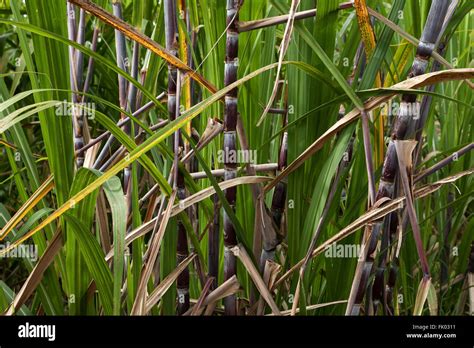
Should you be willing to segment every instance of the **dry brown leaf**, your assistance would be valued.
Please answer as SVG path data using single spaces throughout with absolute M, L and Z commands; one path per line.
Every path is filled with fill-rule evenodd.
M 267 260 L 265 264 L 264 270 L 263 279 L 268 289 L 273 289 L 274 284 L 280 271 L 281 271 L 282 267 L 281 265 L 273 261 L 269 260 Z M 263 298 L 260 298 L 258 302 L 257 315 L 262 315 L 264 314 L 265 304 Z
M 133 315 L 144 315 L 146 292 L 146 287 L 152 273 L 166 229 L 169 220 L 172 207 L 176 197 L 176 190 L 174 190 L 169 198 L 169 202 L 158 230 L 153 236 L 148 248 L 149 252 L 148 257 L 143 265 L 139 284 L 134 304 L 131 313 Z
M 236 276 L 234 275 L 223 283 L 209 294 L 205 299 L 202 307 L 196 311 L 196 315 L 202 314 L 204 306 L 207 306 L 205 310 L 205 315 L 211 315 L 214 311 L 217 301 L 234 294 L 240 289 L 240 285 Z
M 62 235 L 60 230 L 58 230 L 53 237 L 45 251 L 33 269 L 17 294 L 8 310 L 7 309 L 6 315 L 14 315 L 16 310 L 22 306 L 29 298 L 40 283 L 44 273 L 56 256 L 63 244 Z
M 191 262 L 196 256 L 198 254 L 192 253 L 187 257 L 179 264 L 177 268 L 172 271 L 169 275 L 165 277 L 161 283 L 157 286 L 146 300 L 145 305 L 145 313 L 147 313 L 151 310 L 153 306 L 157 304 L 162 297 L 172 285 L 176 280 L 179 275 L 186 269 Z
M 413 315 L 417 315 L 417 316 L 421 315 L 423 310 L 424 304 L 426 302 L 430 288 L 431 284 L 431 278 L 423 277 L 419 285 L 416 297 L 415 302 L 413 313 Z
M 271 309 L 274 314 L 280 315 L 280 312 L 270 292 L 262 279 L 260 274 L 253 263 L 246 251 L 241 245 L 237 245 L 231 249 L 234 255 L 240 259 L 253 281 L 260 293 Z

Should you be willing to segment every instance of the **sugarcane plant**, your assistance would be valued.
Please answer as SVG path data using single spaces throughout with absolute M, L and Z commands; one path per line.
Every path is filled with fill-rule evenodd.
M 474 2 L 467 0 L 244 1 L 240 0 L 54 0 L 46 8 L 42 0 L 10 1 L 0 12 L 0 298 L 0 313 L 7 315 L 355 315 L 473 315 L 473 247 L 473 77 L 471 40 Z
M 238 112 L 238 89 L 234 88 L 225 93 L 223 145 L 224 157 L 224 180 L 230 180 L 237 177 L 237 157 L 232 155 L 237 149 L 237 132 L 236 132 Z M 237 75 L 239 63 L 238 53 L 239 35 L 236 25 L 239 19 L 238 15 L 241 4 L 239 0 L 227 0 L 226 9 L 226 54 L 224 72 L 224 84 L 226 87 L 237 81 Z M 224 279 L 227 280 L 236 274 L 236 258 L 230 249 L 237 244 L 235 228 L 226 211 L 224 211 L 223 219 L 225 252 L 224 250 Z M 226 315 L 233 315 L 237 314 L 237 305 L 235 295 L 230 295 L 224 299 L 225 311 Z M 233 210 L 236 200 L 237 187 L 233 187 L 225 190 L 225 197 Z
M 401 98 L 400 111 L 395 120 L 391 136 L 386 153 L 379 187 L 376 198 L 377 201 L 387 197 L 392 198 L 395 190 L 395 178 L 399 169 L 397 160 L 396 141 L 405 139 L 414 136 L 415 128 L 419 116 L 416 95 L 410 94 L 403 94 Z M 429 58 L 438 39 L 448 5 L 448 1 L 432 1 L 426 23 L 419 43 L 417 47 L 416 55 L 409 73 L 407 77 L 412 78 L 423 74 L 426 70 Z M 397 227 L 396 214 L 390 214 L 385 223 L 379 222 L 374 225 L 368 242 L 366 263 L 362 265 L 363 269 L 359 284 L 356 288 L 355 305 L 349 302 L 347 312 L 353 314 L 358 314 L 365 294 L 365 288 L 368 282 L 368 278 L 371 273 L 377 246 L 377 240 L 383 225 L 386 231 L 384 240 L 388 241 L 389 229 L 393 228 L 390 234 L 393 240 Z M 430 274 L 419 231 L 416 226 L 413 230 L 416 241 L 418 254 L 423 266 L 423 285 L 430 281 Z M 379 273 L 378 282 L 383 274 Z M 384 243 L 383 247 L 386 248 L 388 244 Z M 377 292 L 383 292 L 383 288 Z

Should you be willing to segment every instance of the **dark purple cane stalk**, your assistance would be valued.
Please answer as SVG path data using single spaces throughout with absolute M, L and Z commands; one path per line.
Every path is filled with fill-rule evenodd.
M 133 50 L 131 66 L 131 72 L 130 70 L 131 75 L 134 79 L 138 79 L 139 57 L 139 52 L 140 46 L 138 42 L 133 42 Z M 129 84 L 128 97 L 128 109 L 130 113 L 136 112 L 137 107 L 137 92 L 138 90 L 136 86 L 132 84 Z
M 397 237 L 398 216 L 396 211 L 386 216 L 383 222 L 383 231 L 381 239 L 380 253 L 373 283 L 369 285 L 369 289 L 368 293 L 370 293 L 372 297 L 368 302 L 366 307 L 374 306 L 371 310 L 373 314 L 377 314 L 380 305 L 385 315 L 393 312 L 393 308 L 387 306 L 387 298 L 393 296 L 393 289 L 386 288 L 385 283 L 385 273 L 390 253 L 390 247 L 395 244 Z M 395 281 L 396 277 L 396 267 L 394 268 L 391 264 L 389 278 L 387 284 Z
M 136 80 L 138 78 L 139 64 L 139 51 L 140 47 L 138 42 L 134 42 L 133 46 L 133 50 L 131 66 L 130 72 L 132 77 Z M 137 92 L 138 90 L 136 86 L 132 84 L 129 84 L 128 95 L 128 111 L 131 113 L 135 112 L 137 107 Z M 125 176 L 124 181 L 124 191 L 126 192 L 128 207 L 129 214 L 131 214 L 132 207 L 131 206 L 131 186 L 130 182 L 131 174 L 130 176 L 131 171 L 130 167 L 126 167 L 124 172 Z M 126 134 L 130 134 L 131 130 L 130 123 L 125 123 L 124 130 Z M 135 127 L 133 136 L 136 136 L 139 130 Z M 122 121 L 124 118 L 122 116 Z
M 398 258 L 395 258 L 390 265 L 388 278 L 387 283 L 387 287 L 385 291 L 385 297 L 384 299 L 385 303 L 384 310 L 387 315 L 394 315 L 395 312 L 393 304 L 394 300 L 394 290 L 396 283 L 397 276 L 398 270 Z
M 132 178 L 131 171 L 131 167 L 127 166 L 124 170 L 124 190 L 128 209 L 127 212 L 127 220 L 129 219 L 132 213 L 132 187 L 133 187 L 131 179 Z M 131 61 L 130 72 L 131 76 L 136 80 L 138 78 L 139 68 L 139 55 L 140 47 L 138 42 L 134 42 L 133 44 L 132 63 Z M 130 83 L 128 86 L 128 111 L 131 113 L 135 112 L 137 107 L 137 93 L 138 89 L 135 85 Z M 134 137 L 139 133 L 137 127 L 133 127 L 133 136 L 131 133 L 131 122 L 127 122 L 129 123 L 125 123 L 124 128 L 125 133 Z M 121 119 L 124 120 L 125 116 L 122 115 Z
M 79 62 L 77 51 L 71 46 L 69 46 L 70 81 L 70 84 L 72 92 L 72 117 L 74 140 L 74 147 L 76 151 L 84 146 L 83 129 L 83 120 L 82 116 L 83 112 L 79 105 L 81 98 L 78 93 L 80 90 L 80 81 L 82 74 L 82 60 Z M 83 37 L 83 33 L 81 36 L 77 31 L 76 12 L 74 6 L 69 2 L 67 2 L 67 18 L 68 36 L 69 40 L 76 42 L 76 35 Z M 79 168 L 83 166 L 84 160 L 84 156 L 81 152 L 76 155 L 76 167 Z M 81 16 L 82 26 L 80 23 L 80 29 L 84 30 L 84 15 L 81 9 Z
M 117 66 L 127 73 L 130 63 L 127 56 L 125 35 L 119 30 L 115 30 L 116 58 Z M 127 88 L 128 84 L 126 79 L 122 75 L 118 75 L 119 95 L 119 102 L 121 110 L 126 110 L 127 106 Z M 113 13 L 118 19 L 123 19 L 122 6 L 122 0 L 112 0 Z M 130 176 L 130 168 L 129 166 L 124 169 L 124 173 L 123 184 L 125 192 L 127 192 L 128 184 Z M 127 123 L 124 127 L 124 132 L 129 135 L 130 133 L 130 128 Z M 122 112 L 121 119 L 125 119 L 125 115 Z M 127 211 L 130 211 L 130 205 Z
M 452 162 L 456 159 L 474 149 L 474 143 L 471 143 L 455 152 L 451 155 L 435 164 L 431 167 L 418 174 L 413 181 L 416 183 Z M 387 286 L 385 300 L 385 309 L 387 314 L 393 314 L 393 302 L 392 304 L 393 296 L 393 289 L 396 283 L 398 264 L 398 255 L 394 254 L 391 261 L 390 271 Z M 398 219 L 397 214 L 394 214 L 395 219 L 390 224 L 391 245 L 395 245 L 396 234 L 398 226 Z M 408 221 L 406 215 L 401 225 L 405 227 Z
M 102 166 L 98 168 L 99 171 L 104 172 L 109 168 L 115 164 L 119 160 L 124 157 L 126 152 L 124 147 L 120 147 L 113 153 L 111 155 L 108 159 Z
M 410 94 L 403 94 L 399 114 L 395 121 L 394 127 L 388 147 L 382 171 L 382 175 L 377 196 L 377 200 L 383 197 L 392 197 L 393 193 L 393 185 L 397 170 L 397 162 L 394 143 L 393 140 L 404 139 L 413 136 L 418 117 L 418 115 L 412 112 L 413 106 L 416 102 L 416 95 Z M 415 59 L 408 77 L 411 78 L 422 74 L 426 71 L 427 65 L 440 31 L 447 8 L 448 0 L 433 0 L 426 24 L 418 46 Z
M 76 13 L 73 3 L 72 5 L 68 0 L 67 5 L 67 18 L 68 38 L 71 42 L 76 40 L 76 32 L 77 28 L 76 17 Z M 75 49 L 72 45 L 68 47 L 69 52 L 70 66 L 70 73 L 71 89 L 75 85 L 74 80 L 74 65 Z
M 88 63 L 86 75 L 84 82 L 83 89 L 83 93 L 87 93 L 89 91 L 94 69 L 94 58 L 90 57 L 88 61 Z M 98 38 L 100 31 L 99 27 L 95 25 L 93 32 L 93 36 L 91 45 L 91 49 L 92 51 L 96 51 L 97 47 Z M 85 96 L 81 97 L 84 101 L 85 97 Z
M 124 71 L 127 72 L 129 63 L 126 51 L 126 43 L 124 34 L 120 30 L 115 30 L 116 52 L 116 58 L 117 66 Z M 118 74 L 119 95 L 119 99 L 120 107 L 125 110 L 127 101 L 127 80 L 122 76 Z M 112 0 L 113 14 L 120 19 L 123 19 L 122 10 L 122 0 Z
M 474 241 L 471 245 L 470 253 L 469 257 L 468 268 L 468 272 L 470 273 L 474 273 Z
M 90 57 L 88 61 L 87 70 L 82 89 L 83 96 L 76 95 L 76 99 L 80 99 L 81 103 L 85 103 L 86 99 L 85 94 L 89 92 L 89 91 L 94 69 L 94 58 Z M 87 140 L 87 144 L 84 144 L 84 139 L 82 136 L 82 143 L 80 138 L 76 138 L 79 140 L 74 143 L 78 145 L 74 147 L 78 165 L 84 161 L 84 151 L 93 146 L 91 143 L 90 139 Z M 84 37 L 85 27 L 83 22 L 84 20 L 84 15 L 81 9 L 81 17 L 79 30 L 83 32 L 77 35 L 79 43 L 84 44 Z M 97 48 L 98 35 L 100 31 L 98 26 L 96 26 L 93 31 L 93 37 L 91 45 L 91 50 L 95 52 Z M 77 54 L 76 58 L 80 63 L 81 69 L 76 69 L 76 75 L 77 76 L 82 76 L 83 73 L 82 68 L 83 55 L 82 52 L 78 51 L 81 55 Z M 79 128 L 81 132 L 81 137 L 84 125 L 81 125 Z M 83 122 L 82 116 L 80 120 L 82 124 Z M 90 138 L 89 134 L 87 132 L 87 138 Z M 87 128 L 87 122 L 85 126 Z M 81 71 L 77 72 L 79 70 Z
M 272 218 L 275 224 L 280 232 L 281 227 L 281 223 L 285 205 L 286 199 L 286 182 L 281 181 L 275 186 L 274 193 L 272 199 L 271 208 Z M 284 131 L 282 135 L 281 142 L 280 150 L 279 152 L 278 169 L 277 173 L 283 171 L 287 164 L 288 135 L 288 131 Z M 286 127 L 287 123 L 288 109 L 288 86 L 289 85 L 285 84 L 285 102 L 284 113 L 282 119 L 282 128 Z
M 238 91 L 235 87 L 225 95 L 224 120 L 224 167 L 225 171 L 224 180 L 229 180 L 237 177 L 237 156 L 232 156 L 235 152 L 237 148 L 237 137 L 236 130 L 238 114 L 237 107 L 237 95 Z M 238 62 L 238 31 L 237 27 L 238 19 L 238 13 L 241 3 L 239 0 L 227 0 L 227 12 L 226 23 L 227 27 L 226 38 L 226 46 L 225 69 L 224 82 L 226 87 L 237 80 Z M 227 213 L 224 211 L 223 219 L 224 229 L 224 281 L 226 281 L 236 274 L 236 257 L 230 249 L 237 245 L 236 233 L 233 225 Z M 224 298 L 225 315 L 237 315 L 236 298 L 235 294 Z M 233 187 L 225 190 L 225 197 L 233 210 L 235 206 L 237 189 Z
M 176 0 L 164 0 L 164 7 L 166 47 L 173 55 L 177 56 L 178 49 L 177 30 L 177 5 Z M 178 110 L 179 101 L 177 97 L 177 92 L 180 93 L 177 87 L 178 77 L 178 70 L 173 66 L 168 64 L 168 110 L 170 121 L 175 120 L 178 115 Z M 189 308 L 189 269 L 187 268 L 177 277 L 177 293 L 178 299 L 177 314 L 182 316 Z M 178 129 L 172 141 L 172 147 L 175 153 L 175 164 L 174 185 L 177 189 L 177 196 L 179 200 L 185 199 L 186 195 L 183 175 L 178 170 L 177 161 L 182 143 L 180 132 Z M 177 264 L 181 263 L 188 255 L 188 244 L 186 231 L 183 223 L 179 219 L 177 229 Z
M 422 99 L 421 106 L 421 111 L 416 126 L 415 140 L 418 142 L 415 155 L 415 164 L 418 164 L 420 158 L 420 154 L 423 140 L 422 135 L 422 131 L 426 122 L 429 112 L 432 99 L 432 95 L 424 95 Z M 447 11 L 446 17 L 444 20 L 444 22 L 439 34 L 438 39 L 435 46 L 437 46 L 437 52 L 440 56 L 444 56 L 445 50 L 447 44 L 451 38 L 454 32 L 444 35 L 444 33 L 449 23 L 450 23 L 454 13 L 458 5 L 458 0 L 452 1 Z M 438 71 L 441 67 L 441 63 L 437 60 L 433 62 L 431 70 L 433 72 Z M 434 91 L 435 85 L 431 85 L 426 88 L 427 91 Z
M 214 208 L 214 213 L 213 222 L 210 226 L 208 234 L 208 271 L 209 277 L 213 277 L 213 282 L 211 288 L 213 290 L 217 288 L 218 283 L 219 261 L 219 225 L 220 227 L 219 220 L 220 215 L 219 212 L 220 209 L 218 196 L 214 194 L 213 198 Z
M 398 256 L 394 252 L 390 255 L 392 260 L 393 265 L 390 266 L 390 272 L 386 288 L 383 282 L 383 278 L 389 254 L 388 250 L 394 243 L 396 239 L 398 224 L 398 216 L 395 212 L 387 216 L 384 223 L 388 224 L 389 228 L 383 228 L 382 242 L 381 247 L 381 252 L 378 269 L 373 283 L 382 284 L 382 289 L 372 291 L 374 303 L 384 301 L 384 314 L 393 314 L 393 288 L 395 285 L 397 275 L 398 263 Z M 420 159 L 420 154 L 422 146 L 422 131 L 426 122 L 428 115 L 432 99 L 432 95 L 423 95 L 420 107 L 420 113 L 416 122 L 415 133 L 415 138 L 418 143 L 415 152 L 415 158 L 414 163 L 418 163 Z M 457 6 L 457 2 L 453 1 L 447 10 L 444 20 L 443 25 L 438 34 L 437 43 L 437 51 L 440 56 L 444 56 L 445 47 L 451 36 L 446 36 L 441 40 L 445 30 L 450 21 Z M 438 61 L 434 61 L 431 70 L 433 72 L 438 71 L 442 65 Z M 426 88 L 427 91 L 432 92 L 435 86 L 431 85 Z M 417 177 L 414 182 L 418 181 Z M 394 192 L 398 192 L 397 188 Z
M 418 174 L 414 179 L 414 183 L 418 183 L 417 182 L 434 173 L 440 169 L 454 161 L 458 160 L 459 158 L 470 151 L 474 150 L 474 142 L 471 142 L 471 143 L 460 149 L 454 152 L 449 156 L 423 171 Z
M 79 14 L 79 21 L 77 29 L 76 38 L 76 42 L 81 45 L 84 45 L 85 41 L 85 11 L 82 9 L 80 9 Z M 75 54 L 76 66 L 76 76 L 79 77 L 78 82 L 78 87 L 79 91 L 81 88 L 80 84 L 82 81 L 83 72 L 83 68 L 84 55 L 82 51 L 76 50 Z
M 399 114 L 395 121 L 393 130 L 386 154 L 382 170 L 382 173 L 376 198 L 376 202 L 383 198 L 392 198 L 394 193 L 394 183 L 398 168 L 398 163 L 396 154 L 394 141 L 413 137 L 419 115 L 417 111 L 417 97 L 413 94 L 403 94 Z M 441 30 L 448 7 L 448 0 L 433 0 L 430 9 L 426 23 L 416 52 L 416 56 L 408 76 L 410 78 L 421 75 L 426 71 L 429 59 L 434 49 Z M 369 277 L 372 271 L 372 267 L 376 251 L 377 240 L 381 232 L 383 221 L 375 223 L 368 243 L 369 247 L 367 252 L 368 258 L 364 264 L 360 283 L 354 288 L 355 292 L 355 299 L 348 302 L 346 314 L 353 315 L 358 315 L 361 307 Z

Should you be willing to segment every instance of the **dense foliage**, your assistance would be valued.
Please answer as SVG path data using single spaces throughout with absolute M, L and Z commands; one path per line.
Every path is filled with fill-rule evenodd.
M 304 314 L 311 315 L 462 315 L 474 312 L 473 155 L 473 0 L 355 0 L 349 3 L 338 0 L 198 0 L 49 0 L 0 1 L 0 240 L 0 311 L 8 314 L 89 315 L 222 315 Z

